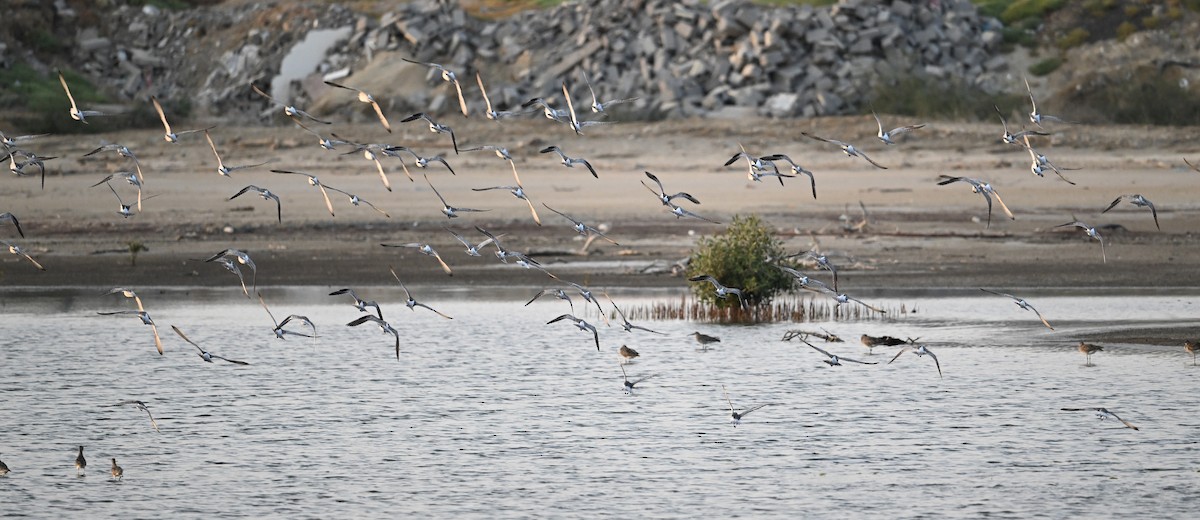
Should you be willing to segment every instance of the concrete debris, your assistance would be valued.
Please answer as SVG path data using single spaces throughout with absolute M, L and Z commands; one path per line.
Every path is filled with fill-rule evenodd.
M 249 90 L 251 81 L 267 90 L 289 51 L 310 29 L 346 27 L 351 35 L 331 47 L 313 74 L 355 82 L 354 73 L 379 67 L 378 59 L 394 61 L 397 69 L 405 65 L 397 57 L 442 64 L 457 73 L 470 104 L 483 105 L 472 78 L 480 71 L 498 109 L 510 109 L 530 97 L 560 98 L 564 80 L 584 107 L 591 101 L 582 77 L 586 72 L 600 100 L 638 98 L 612 110 L 631 117 L 704 116 L 738 106 L 773 118 L 858 113 L 881 84 L 916 75 L 936 82 L 966 77 L 975 86 L 992 92 L 1011 88 L 1002 75 L 1007 66 L 1000 53 L 1000 22 L 981 15 L 969 0 L 944 0 L 937 2 L 844 0 L 833 6 L 768 7 L 741 0 L 597 0 L 565 3 L 550 9 L 525 11 L 506 19 L 486 20 L 467 15 L 462 2 L 422 0 L 392 4 L 383 15 L 369 16 L 335 3 L 243 2 L 175 11 L 119 7 L 107 15 L 104 27 L 81 28 L 72 44 L 81 72 L 129 100 L 186 98 L 197 114 L 255 116 L 267 112 L 268 104 Z M 412 106 L 445 93 L 423 70 L 412 70 L 433 92 L 412 92 L 410 81 L 396 81 L 371 94 L 390 107 Z M 303 105 L 323 95 L 319 81 L 295 81 L 289 86 L 290 101 Z M 64 2 L 54 2 L 61 15 L 70 16 Z M 448 113 L 457 104 L 446 102 L 440 109 Z M 318 85 L 312 93 L 303 85 Z

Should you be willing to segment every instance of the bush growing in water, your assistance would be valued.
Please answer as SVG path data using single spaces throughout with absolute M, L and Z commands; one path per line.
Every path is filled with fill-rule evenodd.
M 724 285 L 741 289 L 748 306 L 768 302 L 777 294 L 790 290 L 793 282 L 792 277 L 768 263 L 767 258 L 778 258 L 784 255 L 782 244 L 771 232 L 758 216 L 752 215 L 747 217 L 736 216 L 722 234 L 701 239 L 689 259 L 688 277 L 706 274 L 714 277 Z M 707 282 L 692 282 L 692 290 L 700 301 L 712 303 L 719 307 L 738 306 L 736 295 L 724 300 L 716 297 L 712 285 Z

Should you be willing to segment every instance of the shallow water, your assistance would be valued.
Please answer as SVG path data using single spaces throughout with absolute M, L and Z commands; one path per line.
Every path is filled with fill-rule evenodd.
M 1048 332 L 1034 317 L 1001 298 L 964 296 L 871 302 L 919 311 L 891 321 L 719 326 L 682 322 L 640 322 L 667 334 L 662 337 L 600 326 L 602 352 L 596 352 L 590 336 L 564 323 L 543 324 L 568 308 L 553 298 L 522 307 L 531 290 L 468 301 L 462 294 L 415 287 L 417 297 L 456 319 L 405 309 L 392 288 L 367 289 L 402 335 L 402 359 L 396 362 L 392 339 L 374 327 L 347 328 L 360 312 L 321 288 L 266 291 L 275 316 L 306 314 L 317 323 L 319 338 L 275 340 L 267 313 L 239 293 L 209 290 L 141 292 L 167 346 L 165 356 L 155 354 L 150 329 L 131 316 L 97 316 L 95 312 L 131 308 L 121 297 L 66 290 L 48 294 L 5 293 L 0 311 L 0 418 L 0 457 L 13 471 L 0 479 L 0 500 L 6 517 L 116 516 L 153 510 L 156 517 L 395 516 L 414 513 L 456 517 L 607 516 L 1012 517 L 1099 517 L 1134 511 L 1139 517 L 1190 517 L 1197 508 L 1199 372 L 1181 346 L 1106 345 L 1087 368 L 1074 335 L 1120 327 L 1200 324 L 1190 296 L 1043 296 L 1033 300 L 1058 330 Z M 780 341 L 785 330 L 823 328 L 847 338 L 847 343 L 814 343 L 824 349 L 881 364 L 828 367 L 803 343 Z M 938 356 L 946 377 L 940 380 L 931 359 L 905 354 L 888 366 L 895 347 L 868 352 L 855 339 L 862 333 L 921 337 Z M 250 366 L 205 363 L 169 329 L 172 323 L 213 353 L 250 362 Z M 624 342 L 643 354 L 626 368 L 631 379 L 654 375 L 625 395 L 615 350 Z M 1063 412 L 1059 408 L 1105 406 L 1141 428 L 1138 432 L 1086 412 Z M 770 402 L 733 427 L 721 384 L 739 409 Z M 716 348 L 701 352 L 687 335 L 697 329 L 723 338 Z M 143 411 L 113 403 L 138 398 L 150 406 L 163 432 L 154 433 Z M 90 462 L 85 478 L 77 478 L 72 463 L 81 443 Z M 111 456 L 126 470 L 123 482 L 107 478 Z M 646 299 L 617 297 L 625 307 Z

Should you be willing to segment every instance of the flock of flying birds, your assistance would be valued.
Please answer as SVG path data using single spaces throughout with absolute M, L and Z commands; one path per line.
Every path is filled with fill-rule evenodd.
M 482 256 L 489 246 L 500 261 L 543 272 L 562 286 L 540 290 L 525 305 L 545 295 L 566 301 L 572 310 L 549 320 L 546 324 L 567 323 L 590 335 L 600 351 L 599 331 L 596 325 L 576 315 L 572 295 L 581 298 L 585 307 L 593 306 L 606 325 L 610 314 L 620 318 L 622 330 L 663 334 L 630 322 L 615 302 L 604 294 L 613 312 L 606 312 L 596 293 L 582 285 L 553 275 L 527 254 L 504 246 L 500 234 L 475 226 L 480 238 L 471 239 L 450 228 L 445 228 L 470 256 Z M 409 181 L 415 180 L 405 160 L 410 155 L 414 166 L 424 169 L 435 163 L 456 175 L 446 156 L 424 156 L 410 148 L 393 144 L 359 143 L 314 129 L 333 124 L 289 103 L 273 98 L 253 83 L 249 89 L 280 109 L 297 127 L 315 136 L 324 150 L 350 149 L 346 154 L 360 154 L 373 165 L 387 191 L 393 190 L 381 158 L 397 158 Z M 513 110 L 497 110 L 492 104 L 480 75 L 475 76 L 485 106 L 484 117 L 495 122 L 540 111 L 549 120 L 568 126 L 578 136 L 589 127 L 614 123 L 605 119 L 611 106 L 638 99 L 600 100 L 588 76 L 582 76 L 591 96 L 590 110 L 597 118 L 584 121 L 576 108 L 567 82 L 562 83 L 562 98 L 567 108 L 556 108 L 544 97 L 533 98 Z M 763 259 L 794 277 L 798 287 L 833 298 L 837 305 L 854 303 L 876 312 L 885 312 L 839 290 L 836 266 L 825 255 L 810 250 L 784 259 Z M 137 156 L 127 145 L 104 144 L 84 156 L 113 152 L 129 161 L 130 168 L 107 176 L 91 186 L 106 185 L 118 201 L 118 214 L 127 219 L 142 211 L 146 178 Z M 403 123 L 421 121 L 433 133 L 446 136 L 455 153 L 490 152 L 510 165 L 514 183 L 472 189 L 476 191 L 507 191 L 526 205 L 535 224 L 543 224 L 537 207 L 522 184 L 512 157 L 504 146 L 486 145 L 462 148 L 452 128 L 421 111 L 399 120 Z M 1032 109 L 1028 120 L 1038 128 L 1012 132 L 998 107 L 1003 142 L 1021 147 L 1031 157 L 1030 171 L 1040 177 L 1052 172 L 1063 182 L 1075 184 L 1062 173 L 1074 169 L 1058 166 L 1034 147 L 1031 140 L 1048 135 L 1042 123 L 1069 124 L 1061 118 L 1040 112 L 1026 80 Z M 753 155 L 743 147 L 725 163 L 726 167 L 744 159 L 749 181 L 758 182 L 772 176 L 782 185 L 785 179 L 807 176 L 813 199 L 817 197 L 815 174 L 786 154 Z M 46 157 L 31 151 L 29 145 L 42 135 L 8 136 L 0 132 L 0 147 L 12 173 L 21 177 L 39 171 L 44 189 Z M 270 161 L 230 166 L 224 160 L 212 135 L 213 128 L 174 130 L 161 103 L 154 96 L 150 100 L 164 127 L 163 139 L 170 145 L 191 134 L 202 134 L 213 152 L 217 174 L 228 177 L 235 171 L 266 166 Z M 668 193 L 659 177 L 647 170 L 643 184 L 673 216 L 720 224 L 683 206 L 684 202 L 699 206 L 699 199 L 685 192 Z M 385 318 L 378 302 L 361 299 L 351 287 L 331 292 L 331 296 L 348 295 L 362 315 L 346 324 L 351 327 L 371 324 L 394 337 L 396 358 L 400 357 L 400 333 Z M 236 275 L 246 297 L 257 291 L 255 262 L 246 251 L 226 249 L 206 258 Z M 388 213 L 357 194 L 325 184 L 314 175 L 290 169 L 271 169 L 276 174 L 302 177 L 319 192 L 330 215 L 336 214 L 329 191 L 345 196 L 352 206 L 366 206 L 388 218 Z M 291 314 L 279 322 L 260 293 L 256 296 L 272 322 L 275 337 L 316 337 L 316 326 L 306 316 Z M 989 182 L 973 178 L 941 175 L 938 185 L 963 183 L 987 202 L 989 227 L 994 200 L 1009 219 L 1016 218 Z M 120 294 L 137 308 L 108 311 L 101 315 L 132 315 L 151 328 L 157 352 L 164 353 L 159 329 L 134 290 L 116 287 L 107 294 Z M 888 363 L 907 352 L 932 359 L 941 377 L 940 363 L 934 353 L 915 339 L 862 336 L 864 346 L 904 346 Z M 471 112 L 457 75 L 441 64 L 404 60 L 427 67 L 453 89 L 464 118 Z M 598 227 L 543 203 L 539 206 L 570 222 L 571 228 L 590 242 L 598 238 L 618 244 Z M 329 87 L 353 92 L 357 100 L 370 106 L 382 127 L 390 134 L 393 128 L 382 107 L 368 91 L 326 80 Z M 803 133 L 806 137 L 832 145 L 851 158 L 860 158 L 879 169 L 887 169 L 858 146 L 841 140 Z M 542 154 L 555 154 L 565 168 L 584 167 L 595 179 L 600 176 L 587 158 L 569 156 L 561 147 L 553 145 L 538 150 Z M 744 306 L 742 291 L 704 273 L 688 281 L 710 285 L 718 298 L 734 297 Z M 906 125 L 887 130 L 874 110 L 878 139 L 885 145 L 895 145 L 898 136 L 919 131 L 925 124 Z M 78 106 L 63 75 L 59 74 L 72 119 L 86 124 L 90 118 L 110 115 Z M 487 210 L 453 206 L 424 172 L 422 176 L 442 205 L 441 212 L 449 219 Z M 268 188 L 247 184 L 228 199 L 252 194 L 274 203 L 278 220 L 282 222 L 283 200 Z M 248 363 L 214 354 L 188 338 L 178 326 L 170 328 L 206 362 L 221 361 L 242 366 Z M 800 271 L 785 261 L 800 255 L 833 276 L 828 284 Z M 430 243 L 380 244 L 384 247 L 408 247 L 433 258 L 448 276 L 453 270 Z M 1149 209 L 1158 229 L 1157 207 L 1142 194 L 1121 194 L 1101 214 L 1124 202 Z M 640 355 L 624 344 L 619 350 L 624 389 L 629 392 L 652 375 L 630 380 L 623 365 Z M 419 307 L 447 320 L 453 318 L 417 300 L 392 269 L 392 275 L 404 291 L 409 310 Z M 823 356 L 829 366 L 839 366 L 844 362 L 875 364 L 833 354 L 806 341 L 807 332 L 800 339 Z M 1034 312 L 1044 326 L 1054 328 L 1029 302 L 1015 295 L 989 289 L 983 291 L 1013 300 L 1020 309 Z M 1078 228 L 1099 243 L 1104 261 L 1104 239 L 1091 224 L 1075 220 L 1057 226 Z M 42 271 L 46 268 L 15 242 L 0 240 L 9 250 Z M 737 410 L 722 385 L 733 423 L 766 404 Z M 17 215 L 0 212 L 0 224 L 9 222 L 23 239 L 25 235 Z M 132 405 L 148 414 L 153 429 L 159 428 L 145 402 L 130 400 L 117 405 Z M 696 331 L 693 336 L 703 349 L 720 339 Z M 136 190 L 127 203 L 113 184 L 123 182 Z M 1137 428 L 1102 407 L 1093 409 L 1101 418 L 1114 417 L 1130 428 Z M 1089 358 L 1102 347 L 1081 342 L 1078 349 Z M 86 465 L 81 445 L 75 466 L 81 473 Z M 124 473 L 113 458 L 111 473 L 118 480 Z M 1190 341 L 1185 345 L 1195 364 L 1196 343 Z M 816 334 L 828 341 L 841 341 L 836 336 Z M 250 271 L 250 288 L 246 283 L 244 268 Z M 1200 172 L 1200 167 L 1184 160 L 1188 166 Z M 9 470 L 0 462 L 0 476 Z

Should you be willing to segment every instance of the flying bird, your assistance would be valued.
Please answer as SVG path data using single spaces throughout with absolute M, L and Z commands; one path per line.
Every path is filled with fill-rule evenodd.
M 387 132 L 391 133 L 392 131 L 390 124 L 384 115 L 380 106 L 370 94 L 360 89 L 346 86 L 330 81 L 324 81 L 325 84 L 338 88 L 356 92 L 358 101 L 371 105 L 379 120 Z
M 440 64 L 434 63 L 416 61 L 405 58 L 400 58 L 404 61 L 415 64 L 427 66 L 434 70 L 438 71 L 443 81 L 451 83 L 454 87 L 456 91 L 460 109 L 464 117 L 469 117 L 468 107 L 463 96 L 461 85 L 458 80 L 456 74 Z M 481 91 L 482 89 L 482 82 L 480 81 Z M 490 101 L 489 104 L 488 102 L 490 112 Z
M 21 227 L 18 219 L 13 213 L 9 212 L 0 213 L 0 222 L 11 222 L 18 232 L 23 239 L 25 236 Z
M 365 309 L 368 307 L 374 307 L 377 315 L 382 320 L 382 314 L 380 306 L 377 302 L 364 300 L 358 297 L 356 293 L 351 288 L 343 288 L 329 293 L 330 296 L 349 294 L 354 300 L 354 305 L 360 312 L 370 312 Z
M 356 326 L 361 325 L 369 321 L 378 325 L 383 333 L 391 333 L 395 338 L 395 347 L 397 362 L 400 358 L 400 347 L 398 331 L 391 326 L 388 322 L 374 315 L 368 314 L 348 323 L 347 326 Z
M 450 206 L 428 179 L 429 176 L 422 174 L 432 190 L 439 199 L 443 205 L 441 212 L 450 219 L 459 217 L 458 212 L 485 212 L 490 210 L 467 208 L 463 208 Z
M 444 228 L 456 238 L 466 249 L 467 254 L 471 256 L 481 256 L 480 249 L 482 249 L 493 242 L 493 238 L 487 238 L 477 244 L 473 244 L 460 234 L 448 228 Z
M 1135 430 L 1139 430 L 1138 427 L 1121 418 L 1114 413 L 1102 407 L 1097 408 L 1060 408 L 1064 411 L 1092 411 L 1096 412 L 1097 416 L 1100 420 L 1104 420 L 1110 418 L 1114 419 L 1122 423 L 1127 428 Z
M 177 132 L 173 131 L 166 117 L 163 109 L 156 97 L 151 96 L 152 103 L 164 127 L 165 133 L 163 139 L 169 143 L 176 144 L 180 136 L 193 133 L 205 132 L 206 136 L 209 129 L 200 129 Z
M 887 169 L 887 167 L 880 165 L 868 157 L 863 151 L 851 144 L 842 141 L 820 137 L 806 132 L 800 132 L 805 136 L 816 140 L 825 142 L 839 146 L 846 155 L 850 157 L 860 157 L 879 169 Z
M 815 350 L 829 358 L 822 361 L 832 366 L 842 366 L 841 361 L 845 361 L 862 364 L 879 364 L 876 362 L 866 362 L 853 359 L 836 355 L 822 349 L 812 344 L 801 338 L 801 341 Z
M 419 302 L 414 299 L 411 293 L 392 268 L 389 268 L 390 272 L 401 286 L 405 293 L 406 297 L 406 306 L 411 310 L 415 311 L 415 307 L 421 307 L 429 310 L 446 319 L 453 319 L 453 318 L 425 304 Z
M 593 236 L 597 236 L 615 245 L 619 245 L 616 241 L 606 235 L 600 230 L 564 213 L 553 208 L 544 203 L 542 205 L 553 212 L 572 222 L 572 228 L 579 234 L 585 237 Z
M 1022 309 L 1035 312 L 1040 321 L 1049 329 L 1053 331 L 1054 329 L 1040 313 L 1040 312 L 1025 300 L 1017 297 L 1013 295 L 983 288 L 979 288 L 982 291 L 1012 299 L 1016 305 Z
M 878 139 L 887 145 L 892 145 L 896 144 L 892 138 L 905 133 L 918 129 L 923 128 L 925 124 L 912 125 L 902 126 L 885 132 L 882 123 L 873 109 L 872 113 L 877 123 L 878 127 L 878 131 L 877 135 Z
M 256 266 L 249 254 L 241 250 L 229 248 L 221 251 L 206 259 L 205 262 L 211 262 L 223 257 L 233 257 L 239 264 L 244 265 L 250 268 L 252 272 L 252 288 L 256 288 Z
M 422 112 L 418 112 L 402 120 L 401 123 L 410 122 L 419 119 L 424 120 L 428 125 L 431 132 L 440 134 L 445 133 L 451 137 L 454 150 L 458 154 L 459 150 L 454 132 L 450 127 L 437 122 L 428 115 Z
M 599 101 L 595 91 L 586 72 L 584 72 L 583 77 L 591 95 L 592 101 L 590 106 L 593 113 L 607 114 L 607 110 L 610 106 L 635 101 L 640 98 L 637 97 L 618 99 L 603 102 Z
M 1088 237 L 1095 239 L 1100 243 L 1102 255 L 1102 263 L 1106 263 L 1106 258 L 1104 248 L 1104 240 L 1095 227 L 1087 225 L 1086 223 L 1079 221 L 1075 221 L 1055 226 L 1055 228 L 1073 226 L 1082 229 Z
M 31 256 L 25 249 L 18 245 L 2 240 L 0 240 L 0 244 L 2 244 L 7 248 L 10 253 L 26 259 L 36 268 L 41 271 L 47 270 Z
M 108 115 L 102 112 L 91 110 L 80 110 L 75 101 L 61 71 L 58 71 L 58 77 L 63 88 L 67 95 L 71 105 L 69 112 L 71 119 L 87 124 L 86 118 L 94 116 L 103 116 Z
M 887 363 L 890 364 L 896 360 L 899 356 L 906 352 L 911 352 L 920 357 L 927 355 L 934 360 L 936 366 L 939 374 L 939 377 L 942 378 L 942 373 L 939 360 L 933 352 L 929 351 L 925 345 L 919 345 L 915 346 L 911 345 L 903 348 Z
M 785 154 L 774 154 L 762 157 L 762 159 L 770 161 L 784 161 L 789 164 L 794 176 L 804 175 L 810 178 L 811 189 L 814 200 L 816 199 L 815 178 L 813 172 L 806 169 Z
M 125 400 L 112 406 L 117 406 L 132 405 L 143 412 L 147 413 L 152 426 L 155 431 L 161 433 L 159 428 L 147 405 L 143 402 L 139 400 Z
M 573 168 L 577 164 L 583 164 L 593 176 L 594 178 L 598 178 L 597 172 L 588 160 L 583 158 L 574 158 L 567 156 L 557 145 L 551 145 L 540 150 L 539 153 L 555 153 L 560 157 L 562 165 L 569 168 Z
M 256 192 L 264 200 L 274 200 L 277 205 L 277 214 L 278 222 L 282 223 L 281 214 L 281 202 L 279 197 L 268 189 L 259 187 L 252 185 L 248 185 L 226 200 L 230 201 L 250 191 Z
M 730 295 L 735 295 L 738 299 L 740 307 L 745 307 L 746 303 L 743 297 L 743 293 L 741 289 L 725 286 L 718 281 L 715 277 L 706 274 L 702 274 L 688 278 L 689 282 L 708 282 L 713 285 L 717 297 L 721 299 L 726 299 Z
M 437 252 L 430 244 L 416 243 L 407 243 L 405 244 L 380 244 L 384 247 L 396 247 L 413 248 L 422 254 L 433 257 L 437 260 L 444 272 L 452 277 L 453 273 L 449 265 L 444 262 L 444 261 Z
M 666 334 L 654 330 L 631 323 L 627 318 L 627 317 L 609 296 L 605 293 L 606 298 L 608 298 L 610 303 L 616 311 L 622 320 L 622 327 L 625 332 L 631 332 L 635 329 L 642 330 L 652 333 L 662 335 Z
M 972 192 L 980 194 L 986 201 L 989 209 L 987 223 L 987 227 L 990 227 L 991 216 L 992 212 L 992 198 L 994 197 L 1004 212 L 1010 219 L 1015 220 L 1015 217 L 999 196 L 998 192 L 988 183 L 980 180 L 967 177 L 956 177 L 944 175 L 939 175 L 940 180 L 937 185 L 945 185 L 957 182 L 963 182 L 970 185 Z
M 327 208 L 331 216 L 335 216 L 331 201 L 328 195 L 326 188 L 316 176 L 307 173 L 287 170 L 272 169 L 271 172 L 281 174 L 301 175 L 306 177 L 308 184 L 319 189 L 322 195 Z
M 1157 217 L 1157 212 L 1153 203 L 1140 194 L 1130 194 L 1126 195 L 1121 195 L 1112 201 L 1108 207 L 1100 213 L 1105 213 L 1112 209 L 1123 200 L 1129 200 L 1129 202 L 1135 206 L 1142 207 L 1146 207 L 1150 209 L 1157 229 L 1161 230 Z
M 743 418 L 752 412 L 770 404 L 771 403 L 760 404 L 750 408 L 738 412 L 733 406 L 724 384 L 722 386 L 722 390 L 727 401 L 731 416 L 731 422 L 736 427 L 740 422 L 742 418 Z
M 252 168 L 267 164 L 273 161 L 266 161 L 254 164 L 234 166 L 227 166 L 224 162 L 215 145 L 208 130 L 203 130 L 206 139 L 212 151 L 216 157 L 218 164 L 217 171 L 219 175 L 228 177 L 233 172 L 238 170 Z
M 374 210 L 388 218 L 391 218 L 389 214 L 365 199 L 363 199 L 357 195 L 331 186 L 325 186 L 327 189 L 341 193 L 349 197 L 349 200 L 352 205 L 357 206 L 365 204 Z
M 478 85 L 485 101 L 486 106 L 485 117 L 490 120 L 498 121 L 502 119 L 528 113 L 528 111 L 517 112 L 515 111 L 495 111 L 483 83 L 480 75 L 478 72 L 476 76 Z
M 122 310 L 124 311 L 100 312 L 97 313 L 101 315 L 126 315 L 130 314 L 135 315 L 141 320 L 144 325 L 149 325 L 152 329 L 156 348 L 159 354 L 163 356 L 163 349 L 162 342 L 155 323 L 147 312 L 143 310 Z
M 655 175 L 648 171 L 644 171 L 644 174 L 658 186 L 657 190 L 646 185 L 644 181 L 640 181 L 646 188 L 656 195 L 663 206 L 675 207 L 672 201 L 677 198 L 683 198 L 695 204 L 699 205 L 700 201 L 693 196 L 685 192 L 679 192 L 669 195 L 664 191 L 662 183 Z
M 563 314 L 545 323 L 550 324 L 563 320 L 571 320 L 577 328 L 582 331 L 589 331 L 593 334 L 597 351 L 600 352 L 600 346 L 596 327 L 592 325 L 583 319 L 577 317 L 572 314 Z
M 205 350 L 196 343 L 188 338 L 186 336 L 179 328 L 174 325 L 170 326 L 174 332 L 186 342 L 198 349 L 200 358 L 207 362 L 212 363 L 214 359 L 219 359 L 231 363 L 241 365 L 249 365 L 249 363 L 241 361 L 225 358 L 211 353 Z
M 260 302 L 260 304 L 272 320 L 274 327 L 272 331 L 278 339 L 286 339 L 286 335 L 290 334 L 299 336 L 312 338 L 316 337 L 316 332 L 315 325 L 308 317 L 300 315 L 294 314 L 285 317 L 283 321 L 278 321 L 268 307 L 261 293 L 257 292 Z M 284 329 L 286 325 L 294 320 L 308 326 L 312 329 L 314 334 L 310 335 L 296 332 Z
M 331 122 L 317 118 L 309 113 L 299 109 L 293 105 L 284 103 L 275 99 L 261 90 L 255 85 L 251 83 L 252 90 L 272 103 L 283 108 L 285 114 L 299 124 L 299 120 L 303 117 L 318 123 L 325 124 L 331 124 Z
M 1032 109 L 1029 115 L 1030 122 L 1037 125 L 1038 127 L 1042 127 L 1042 121 L 1051 122 L 1070 123 L 1060 117 L 1039 113 L 1036 102 L 1027 78 L 1023 78 L 1031 101 Z

